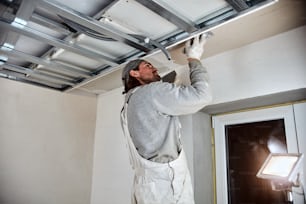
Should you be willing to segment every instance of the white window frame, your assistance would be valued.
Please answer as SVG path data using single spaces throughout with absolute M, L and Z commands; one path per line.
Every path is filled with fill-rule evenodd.
M 263 109 L 254 110 L 222 115 L 212 116 L 214 132 L 215 142 L 215 148 L 216 170 L 216 184 L 217 204 L 228 204 L 227 173 L 226 153 L 225 132 L 225 126 L 245 123 L 265 121 L 279 119 L 284 119 L 285 131 L 286 136 L 287 148 L 289 153 L 298 153 L 298 149 L 294 117 L 294 113 L 292 105 L 283 106 Z

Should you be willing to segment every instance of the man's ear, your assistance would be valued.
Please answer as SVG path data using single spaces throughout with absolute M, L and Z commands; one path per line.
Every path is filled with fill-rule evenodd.
M 139 71 L 137 70 L 130 70 L 129 74 L 130 72 L 130 76 L 134 77 L 135 78 L 139 77 Z

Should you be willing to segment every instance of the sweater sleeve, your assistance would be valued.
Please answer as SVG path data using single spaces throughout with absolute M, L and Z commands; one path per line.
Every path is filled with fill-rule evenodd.
M 187 86 L 183 85 L 177 85 L 169 83 L 156 83 L 151 86 L 156 86 L 151 93 L 153 103 L 158 111 L 163 114 L 172 115 L 179 115 L 190 114 L 198 111 L 208 104 L 212 101 L 212 96 L 209 84 L 209 79 L 208 74 L 206 68 L 202 66 L 201 62 L 197 60 L 192 60 L 189 62 L 190 72 L 190 85 Z

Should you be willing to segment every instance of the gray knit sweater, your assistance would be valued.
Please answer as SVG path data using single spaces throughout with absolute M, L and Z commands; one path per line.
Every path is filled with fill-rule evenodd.
M 177 85 L 170 83 L 160 81 L 141 86 L 136 91 L 130 90 L 126 96 L 126 102 L 128 99 L 128 108 L 127 112 L 128 128 L 134 144 L 139 154 L 143 157 L 149 160 L 162 163 L 169 162 L 176 159 L 182 147 L 180 140 L 180 123 L 178 117 L 180 115 L 195 113 L 211 102 L 212 98 L 209 86 L 208 75 L 206 69 L 202 66 L 200 62 L 196 60 L 189 61 L 190 73 L 190 78 L 191 84 L 187 86 L 183 85 Z

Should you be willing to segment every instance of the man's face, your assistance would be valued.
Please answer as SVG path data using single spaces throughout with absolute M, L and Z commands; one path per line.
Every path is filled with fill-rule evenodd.
M 160 81 L 161 79 L 161 78 L 158 73 L 157 69 L 156 69 L 151 63 L 144 61 L 139 64 L 139 70 L 135 71 L 138 72 L 136 77 L 135 75 L 134 77 L 138 79 L 138 81 L 142 84 L 148 84 L 152 82 Z

